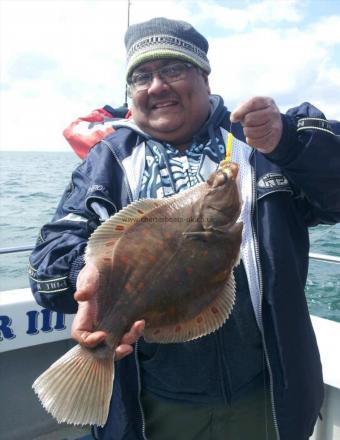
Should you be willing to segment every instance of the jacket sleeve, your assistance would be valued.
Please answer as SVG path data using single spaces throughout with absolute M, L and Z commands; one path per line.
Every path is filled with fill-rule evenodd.
M 42 227 L 35 247 L 30 257 L 29 266 L 29 278 L 32 291 L 37 303 L 44 307 L 65 313 L 75 313 L 77 309 L 77 303 L 73 297 L 79 272 L 84 265 L 84 253 L 88 238 L 100 223 L 102 213 L 106 213 L 106 218 L 115 211 L 115 207 L 111 201 L 104 186 L 97 183 L 95 176 L 101 175 L 104 160 L 99 160 L 97 148 L 93 148 L 87 159 L 73 172 L 71 181 L 64 193 L 51 222 Z M 96 200 L 100 202 L 100 209 L 93 209 L 93 203 Z
M 282 117 L 283 125 L 283 134 L 279 144 L 275 150 L 265 156 L 280 166 L 288 178 L 292 182 L 298 193 L 298 202 L 305 212 L 306 223 L 310 226 L 321 224 L 332 224 L 340 222 L 340 123 L 336 121 L 329 121 L 325 118 L 324 114 L 309 103 L 304 103 L 298 107 L 291 109 Z

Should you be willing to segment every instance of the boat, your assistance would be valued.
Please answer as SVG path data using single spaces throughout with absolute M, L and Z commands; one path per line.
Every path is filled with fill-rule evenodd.
M 41 307 L 36 303 L 29 288 L 0 291 L 0 387 L 1 391 L 0 412 L 1 416 L 0 429 L 0 440 L 90 440 L 90 426 L 78 427 L 58 423 L 44 410 L 33 391 L 32 382 L 58 358 L 75 344 L 70 338 L 70 331 L 74 315 L 68 315 L 51 311 Z M 311 316 L 319 347 L 323 368 L 325 392 L 325 399 L 321 413 L 322 419 L 318 420 L 311 440 L 340 440 L 340 323 L 315 316 Z M 340 258 L 311 253 L 310 258 L 336 264 L 340 264 Z M 31 250 L 32 246 L 23 246 L 15 248 L 0 249 L 0 253 L 25 252 Z
M 37 305 L 29 288 L 0 291 L 0 387 L 1 391 L 0 412 L 0 440 L 88 440 L 92 439 L 90 426 L 78 427 L 70 425 L 57 423 L 43 408 L 33 391 L 32 384 L 37 377 L 52 363 L 76 343 L 71 340 L 70 333 L 73 316 L 60 313 L 52 312 Z M 0 249 L 0 254 L 4 254 L 31 251 L 33 246 L 20 246 L 22 247 Z

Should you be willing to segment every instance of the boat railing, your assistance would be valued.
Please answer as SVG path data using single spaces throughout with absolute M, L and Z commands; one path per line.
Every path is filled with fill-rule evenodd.
M 11 247 L 0 248 L 0 255 L 3 254 L 18 253 L 25 252 L 33 250 L 34 246 L 35 245 L 25 245 L 21 246 Z
M 330 255 L 311 252 L 309 254 L 309 258 L 314 260 L 340 264 L 340 256 L 336 256 Z M 0 255 L 3 254 L 19 253 L 23 252 L 27 252 L 33 250 L 34 246 L 35 245 L 22 245 L 24 246 L 20 246 L 10 247 L 0 248 Z

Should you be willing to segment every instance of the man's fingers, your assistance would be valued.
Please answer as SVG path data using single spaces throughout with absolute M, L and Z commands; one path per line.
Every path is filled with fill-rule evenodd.
M 96 293 L 98 289 L 99 281 L 99 273 L 97 267 L 91 263 L 87 263 L 80 272 L 77 279 L 77 284 L 76 289 L 77 291 L 74 296 L 77 301 L 87 301 L 91 299 Z
M 252 112 L 256 112 L 258 110 L 263 110 L 271 106 L 273 102 L 272 98 L 262 97 L 254 97 L 245 102 L 240 105 L 231 113 L 230 118 L 231 122 L 235 123 L 236 122 L 242 122 L 247 115 Z
M 85 287 L 77 288 L 76 292 L 74 294 L 74 299 L 78 302 L 83 302 L 95 300 L 95 297 L 96 293 L 92 288 L 92 286 L 89 286 L 89 288 Z
M 254 97 L 237 107 L 230 116 L 231 122 L 238 122 L 242 125 L 244 134 L 246 138 L 246 142 L 263 154 L 269 154 L 276 148 L 280 141 L 283 129 L 280 111 L 272 98 L 264 97 Z
M 103 331 L 90 332 L 85 330 L 76 330 L 72 332 L 72 336 L 79 344 L 84 346 L 88 348 L 93 348 L 99 344 L 104 341 L 107 336 L 107 333 Z
M 132 345 L 137 341 L 142 334 L 145 326 L 145 321 L 138 321 L 134 323 L 129 332 L 124 335 L 119 346 L 117 347 L 115 359 L 118 360 L 124 357 L 129 354 L 133 351 Z M 105 340 L 107 336 L 107 333 L 103 331 L 90 332 L 85 330 L 77 329 L 72 331 L 72 337 L 79 343 L 84 346 L 88 348 L 93 348 Z
M 79 302 L 80 301 L 87 301 L 91 299 L 93 295 L 90 291 L 86 290 L 85 290 L 80 289 L 76 291 L 74 295 L 74 299 Z
M 273 111 L 272 107 L 267 107 L 262 109 L 251 112 L 246 114 L 242 120 L 240 122 L 243 127 L 262 127 L 266 125 L 269 127 L 270 126 L 273 115 Z
M 261 139 L 265 137 L 270 135 L 272 127 L 271 126 L 270 122 L 266 123 L 262 125 L 258 126 L 251 127 L 253 126 L 247 126 L 243 128 L 244 135 L 248 138 L 253 139 Z
M 121 344 L 126 344 L 130 345 L 135 343 L 143 333 L 143 331 L 145 326 L 145 322 L 146 321 L 142 320 L 140 321 L 136 321 L 132 326 L 130 330 L 122 337 Z
M 142 334 L 144 330 L 145 324 L 145 320 L 136 321 L 132 326 L 129 332 L 125 333 L 121 340 L 120 345 L 116 348 L 115 353 L 115 360 L 119 360 L 133 352 L 132 344 L 136 342 Z
M 117 347 L 115 351 L 115 360 L 117 360 L 117 361 L 130 354 L 133 352 L 133 348 L 131 345 L 123 344 Z

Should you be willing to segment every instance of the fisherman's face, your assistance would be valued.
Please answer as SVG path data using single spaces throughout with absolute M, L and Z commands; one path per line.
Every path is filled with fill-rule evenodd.
M 186 147 L 205 122 L 209 115 L 210 109 L 209 97 L 210 91 L 207 75 L 203 73 L 195 66 L 186 71 L 183 79 L 168 83 L 155 74 L 149 87 L 143 90 L 138 90 L 131 86 L 130 93 L 132 100 L 132 115 L 135 122 L 141 129 L 156 139 L 167 142 L 181 149 Z M 182 60 L 166 59 L 160 59 L 153 61 L 147 62 L 137 67 L 133 73 L 151 72 L 160 69 L 164 66 L 175 63 L 182 63 Z

